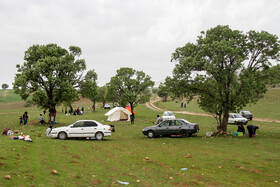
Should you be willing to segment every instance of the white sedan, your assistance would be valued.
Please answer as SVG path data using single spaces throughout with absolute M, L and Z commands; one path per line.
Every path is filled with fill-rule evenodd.
M 64 140 L 68 138 L 78 137 L 83 138 L 93 138 L 98 140 L 102 140 L 104 136 L 111 136 L 111 127 L 107 125 L 104 125 L 94 120 L 80 120 L 68 126 L 55 128 L 51 130 L 50 136 L 56 138 L 60 138 L 58 139 Z
M 237 113 L 229 113 L 228 123 L 231 124 L 239 125 L 243 124 L 247 124 L 248 120 L 239 114 Z
M 163 112 L 162 116 L 162 120 L 175 120 L 176 118 L 174 113 L 170 111 L 167 111 Z

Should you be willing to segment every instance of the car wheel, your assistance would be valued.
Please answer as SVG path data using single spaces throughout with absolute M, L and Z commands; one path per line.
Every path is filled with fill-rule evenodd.
M 67 134 L 65 132 L 61 132 L 58 134 L 58 138 L 61 140 L 66 140 L 67 138 Z
M 95 139 L 98 140 L 102 140 L 104 136 L 102 132 L 97 132 L 95 135 Z
M 147 136 L 150 138 L 154 138 L 155 136 L 155 135 L 154 131 L 148 131 Z
M 182 132 L 180 133 L 182 137 L 188 137 L 189 135 L 189 134 L 186 130 L 182 130 L 184 131 L 180 131 Z

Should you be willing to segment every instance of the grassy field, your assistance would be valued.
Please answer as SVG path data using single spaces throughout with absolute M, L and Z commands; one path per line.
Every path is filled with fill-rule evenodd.
M 251 104 L 244 108 L 244 110 L 248 110 L 251 111 L 256 118 L 262 118 L 275 119 L 280 120 L 280 88 L 272 88 L 274 89 L 269 89 L 267 93 L 265 94 L 264 98 L 260 99 L 256 104 Z M 200 109 L 196 101 L 192 101 L 189 103 L 187 103 L 187 107 L 185 108 L 181 108 L 181 102 L 183 101 L 169 101 L 167 102 L 159 102 L 155 103 L 156 106 L 163 109 L 167 110 L 178 111 L 186 111 L 198 113 L 204 113 L 206 112 L 201 109 Z
M 204 136 L 207 131 L 215 131 L 216 123 L 213 118 L 181 114 L 177 114 L 177 118 L 184 118 L 192 122 L 198 122 L 201 130 L 197 135 L 189 138 L 166 137 L 151 139 L 144 136 L 141 131 L 144 127 L 151 126 L 156 119 L 158 112 L 147 109 L 143 104 L 135 108 L 136 112 L 135 124 L 131 125 L 127 122 L 107 122 L 104 114 L 108 111 L 98 107 L 96 112 L 89 112 L 86 100 L 83 104 L 76 103 L 75 107 L 84 105 L 86 109 L 84 116 L 66 116 L 61 113 L 61 107 L 58 107 L 57 126 L 64 126 L 81 119 L 94 119 L 105 124 L 115 124 L 116 132 L 102 141 L 88 140 L 63 140 L 53 139 L 43 135 L 48 126 L 39 126 L 38 119 L 41 110 L 35 107 L 31 108 L 1 109 L 0 114 L 1 119 L 0 129 L 8 127 L 14 130 L 18 129 L 22 132 L 31 136 L 33 143 L 20 140 L 14 140 L 1 136 L 0 141 L 0 186 L 121 186 L 116 180 L 129 182 L 130 186 L 251 186 L 279 186 L 280 180 L 280 147 L 279 143 L 280 137 L 280 124 L 249 121 L 249 124 L 254 124 L 260 127 L 257 138 L 249 139 L 247 134 L 243 137 L 236 137 L 231 135 L 237 128 L 232 125 L 228 127 L 230 134 L 226 136 L 212 138 Z M 18 125 L 18 118 L 27 110 L 30 118 L 28 126 L 24 127 Z M 57 174 L 53 174 L 51 170 L 57 170 Z M 5 175 L 10 175 L 11 179 L 6 179 Z M 42 137 L 38 137 L 38 133 L 42 133 Z M 189 168 L 183 172 L 181 168 Z M 186 158 L 189 153 L 192 158 Z
M 15 94 L 13 90 L 9 89 L 6 90 L 0 89 L 0 103 L 18 102 L 22 101 L 19 95 Z

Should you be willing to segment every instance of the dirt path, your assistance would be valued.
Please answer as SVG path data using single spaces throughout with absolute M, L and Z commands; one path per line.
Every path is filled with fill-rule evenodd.
M 151 102 L 146 103 L 146 107 L 147 107 L 153 110 L 160 111 L 164 111 L 164 110 L 155 106 L 154 103 L 160 101 L 160 98 L 158 98 L 154 100 L 149 101 Z M 206 116 L 210 117 L 214 116 L 206 113 L 197 113 L 185 111 L 171 111 L 175 113 L 186 114 L 193 115 L 202 116 Z M 268 122 L 273 122 L 280 123 L 280 120 L 271 119 L 261 118 L 253 118 L 253 121 Z

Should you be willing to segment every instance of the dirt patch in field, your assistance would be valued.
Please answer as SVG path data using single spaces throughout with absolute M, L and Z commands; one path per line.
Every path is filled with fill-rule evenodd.
M 22 102 L 14 102 L 4 103 L 0 103 L 0 109 L 13 109 L 24 108 L 25 101 L 24 103 L 24 101 Z

